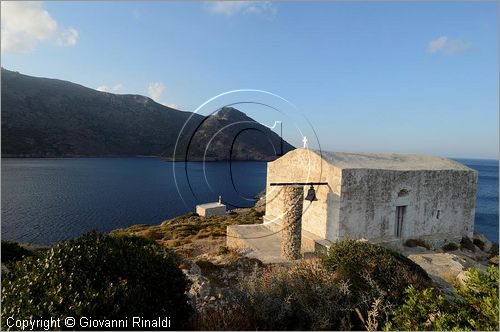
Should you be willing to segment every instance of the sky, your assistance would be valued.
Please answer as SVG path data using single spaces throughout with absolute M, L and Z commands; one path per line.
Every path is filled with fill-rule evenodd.
M 282 121 L 284 138 L 297 146 L 302 145 L 303 136 L 308 136 L 308 147 L 334 151 L 419 153 L 456 158 L 499 158 L 499 67 L 498 2 L 353 2 L 96 2 L 38 2 L 16 3 L 3 1 L 1 5 L 1 67 L 30 75 L 63 79 L 103 91 L 146 95 L 160 103 L 183 110 L 209 114 L 221 106 L 232 104 L 258 121 L 271 126 L 277 121 Z M 254 89 L 230 93 L 204 104 L 215 96 L 238 89 Z

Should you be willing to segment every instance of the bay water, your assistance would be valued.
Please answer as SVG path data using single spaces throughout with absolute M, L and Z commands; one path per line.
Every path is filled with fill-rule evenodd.
M 167 219 L 194 211 L 196 204 L 217 201 L 219 196 L 230 208 L 253 206 L 255 196 L 265 188 L 266 176 L 266 162 L 210 162 L 174 163 L 155 158 L 75 158 L 53 159 L 27 159 L 7 158 L 2 160 L 1 173 L 1 227 L 2 239 L 46 245 L 77 236 L 94 229 L 104 232 L 137 224 L 158 224 Z M 499 217 L 498 206 L 499 195 L 498 160 L 460 159 L 459 162 L 479 171 L 476 216 L 476 229 L 493 241 L 498 242 Z

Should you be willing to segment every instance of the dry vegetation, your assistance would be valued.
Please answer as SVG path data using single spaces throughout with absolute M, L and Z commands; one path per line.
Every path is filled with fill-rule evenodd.
M 117 236 L 135 235 L 146 239 L 155 241 L 159 244 L 168 248 L 174 249 L 186 258 L 191 258 L 196 257 L 204 253 L 215 254 L 220 254 L 221 247 L 225 245 L 226 228 L 228 225 L 241 224 L 251 224 L 262 223 L 263 210 L 251 208 L 235 210 L 224 216 L 201 217 L 194 213 L 190 213 L 164 221 L 162 224 L 153 226 L 143 224 L 135 225 L 125 229 L 112 230 L 111 234 Z

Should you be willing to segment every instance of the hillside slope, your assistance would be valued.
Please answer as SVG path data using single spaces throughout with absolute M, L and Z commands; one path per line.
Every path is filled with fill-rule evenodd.
M 181 111 L 158 104 L 148 97 L 137 95 L 119 95 L 98 91 L 70 82 L 54 79 L 33 77 L 10 71 L 2 68 L 1 86 L 2 126 L 2 156 L 38 157 L 154 155 L 172 159 L 175 144 L 182 127 L 186 122 L 186 126 L 180 139 L 176 159 L 184 160 L 186 155 L 186 147 L 189 147 L 188 160 L 202 160 L 205 149 L 213 134 L 218 133 L 209 146 L 206 155 L 208 160 L 226 160 L 230 158 L 241 160 L 269 160 L 275 158 L 274 149 L 279 150 L 280 138 L 275 133 L 233 108 L 225 108 L 207 119 L 200 115 Z M 248 126 L 257 129 L 259 134 L 254 130 L 246 130 L 238 136 L 237 133 Z M 289 143 L 284 142 L 284 152 L 294 149 Z M 237 134 L 232 156 L 230 156 L 230 147 Z M 243 119 L 246 123 L 232 124 Z M 228 128 L 219 131 L 230 123 Z

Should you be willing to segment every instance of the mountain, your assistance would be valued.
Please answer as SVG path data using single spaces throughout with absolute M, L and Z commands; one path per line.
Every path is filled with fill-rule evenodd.
M 208 117 L 167 107 L 157 103 L 147 97 L 139 95 L 119 95 L 95 90 L 67 81 L 29 76 L 1 68 L 1 100 L 2 156 L 39 157 L 96 156 L 120 156 L 153 155 L 176 160 L 202 160 L 205 154 L 207 160 L 273 160 L 280 151 L 280 137 L 268 128 L 260 124 L 234 108 L 227 107 Z M 283 140 L 283 154 L 294 148 Z M 177 147 L 175 159 L 174 154 L 176 141 Z

